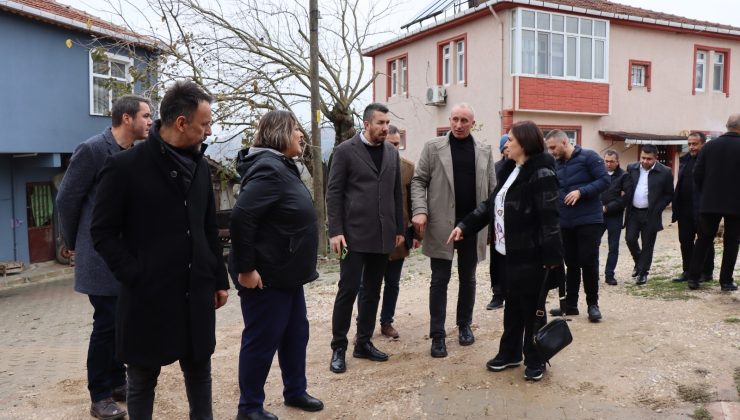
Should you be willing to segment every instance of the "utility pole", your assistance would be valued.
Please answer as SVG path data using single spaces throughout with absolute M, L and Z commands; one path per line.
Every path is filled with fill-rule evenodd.
M 311 104 L 311 123 L 313 178 L 314 204 L 318 221 L 319 245 L 319 253 L 323 256 L 327 255 L 328 247 L 326 223 L 326 209 L 324 191 L 324 178 L 322 157 L 321 136 L 319 127 L 320 113 L 319 81 L 318 64 L 318 21 L 319 17 L 318 0 L 309 0 L 310 57 L 310 82 Z

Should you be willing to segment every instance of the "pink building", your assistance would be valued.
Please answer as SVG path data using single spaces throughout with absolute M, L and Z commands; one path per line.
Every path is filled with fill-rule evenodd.
M 736 48 L 740 48 L 740 28 L 700 21 L 599 0 L 498 0 L 482 1 L 470 0 L 464 8 L 444 18 L 430 16 L 440 10 L 428 9 L 429 17 L 411 25 L 407 34 L 368 49 L 364 55 L 371 57 L 377 77 L 373 85 L 374 100 L 387 103 L 394 115 L 391 122 L 406 130 L 404 156 L 416 161 L 425 142 L 447 130 L 449 111 L 455 102 L 468 102 L 475 108 L 478 129 L 474 134 L 478 139 L 498 147 L 498 139 L 515 121 L 533 119 L 543 130 L 562 129 L 577 143 L 600 152 L 612 148 L 622 154 L 622 166 L 637 159 L 640 144 L 652 143 L 659 146 L 661 161 L 677 170 L 677 160 L 689 132 L 696 130 L 712 135 L 724 132 L 727 116 L 740 110 L 740 65 Z M 456 1 L 438 1 L 452 6 Z

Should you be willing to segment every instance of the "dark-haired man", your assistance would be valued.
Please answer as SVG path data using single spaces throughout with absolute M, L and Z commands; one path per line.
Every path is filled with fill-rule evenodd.
M 211 374 L 210 358 L 215 348 L 215 310 L 227 303 L 228 282 L 216 225 L 214 195 L 208 166 L 203 156 L 205 138 L 211 134 L 211 97 L 192 82 L 179 81 L 169 88 L 162 99 L 159 120 L 154 123 L 146 142 L 130 151 L 109 157 L 101 172 L 91 231 L 95 248 L 103 258 L 120 284 L 116 326 L 116 353 L 119 359 L 128 365 L 128 412 L 132 419 L 151 419 L 155 388 L 161 367 L 179 361 L 185 380 L 191 419 L 212 419 Z
M 712 246 L 721 220 L 724 219 L 723 252 L 719 279 L 721 290 L 725 292 L 733 292 L 739 288 L 733 279 L 733 273 L 737 259 L 740 240 L 740 194 L 734 193 L 731 185 L 740 178 L 740 112 L 729 116 L 726 126 L 728 132 L 706 144 L 699 153 L 694 170 L 695 184 L 701 194 L 699 209 L 699 230 L 693 253 L 688 276 L 688 288 L 697 290 L 705 255 Z
M 633 186 L 629 199 L 625 219 L 625 239 L 634 262 L 632 277 L 636 279 L 636 285 L 642 285 L 647 282 L 653 256 L 654 245 L 659 231 L 663 230 L 662 217 L 662 212 L 672 200 L 674 192 L 673 177 L 671 169 L 657 161 L 657 148 L 653 145 L 643 145 L 640 154 L 640 161 L 629 165 L 626 171 L 632 180 Z M 642 246 L 637 242 L 641 240 Z
M 411 182 L 412 208 L 412 222 L 416 231 L 423 239 L 422 253 L 430 258 L 431 276 L 429 297 L 431 356 L 437 358 L 447 357 L 445 320 L 447 308 L 447 296 L 454 254 L 457 250 L 457 261 L 459 288 L 457 303 L 456 320 L 458 328 L 458 343 L 462 346 L 472 345 L 475 340 L 471 327 L 475 297 L 477 263 L 485 259 L 487 234 L 485 230 L 455 243 L 448 243 L 449 233 L 465 216 L 476 208 L 477 204 L 487 199 L 495 186 L 494 164 L 490 146 L 475 140 L 471 132 L 475 124 L 475 112 L 468 103 L 459 103 L 452 107 L 449 118 L 450 132 L 427 142 L 424 146 Z
M 93 325 L 88 348 L 87 361 L 88 388 L 92 402 L 90 412 L 93 417 L 104 419 L 116 419 L 124 417 L 127 412 L 115 403 L 126 400 L 126 367 L 115 356 L 115 313 L 119 286 L 113 275 L 99 254 L 94 250 L 90 230 L 92 211 L 96 199 L 97 175 L 107 157 L 132 147 L 135 140 L 145 139 L 152 123 L 149 101 L 145 98 L 133 95 L 125 95 L 116 100 L 111 108 L 112 126 L 82 143 L 75 149 L 57 195 L 56 203 L 60 216 L 61 226 L 68 249 L 75 251 L 75 291 L 87 295 L 93 308 Z
M 388 361 L 388 355 L 374 347 L 370 340 L 373 334 L 380 294 L 381 282 L 387 266 L 389 254 L 404 241 L 401 181 L 398 150 L 386 142 L 389 126 L 388 108 L 377 102 L 367 106 L 363 114 L 364 130 L 338 146 L 334 152 L 328 178 L 327 197 L 328 226 L 331 250 L 341 255 L 340 278 L 332 316 L 332 333 L 330 370 L 335 373 L 343 373 L 346 369 L 345 355 L 348 344 L 347 336 L 351 323 L 353 305 L 362 282 L 363 290 L 359 304 L 357 327 L 357 338 L 352 357 L 380 361 Z
M 620 166 L 619 161 L 619 154 L 615 150 L 609 149 L 603 155 L 605 167 L 610 178 L 610 185 L 608 189 L 601 194 L 602 207 L 604 218 L 604 224 L 602 234 L 607 233 L 608 249 L 608 254 L 605 266 L 605 283 L 611 285 L 617 285 L 617 281 L 615 277 L 615 268 L 618 261 L 620 237 L 624 222 L 624 212 L 627 202 L 628 197 L 632 189 L 632 180 Z
M 679 159 L 679 169 L 672 206 L 672 222 L 677 222 L 682 261 L 682 274 L 678 277 L 673 279 L 674 282 L 687 282 L 689 268 L 698 231 L 700 193 L 695 186 L 693 173 L 695 164 L 699 153 L 706 141 L 706 135 L 701 132 L 691 132 L 687 138 L 688 152 Z M 710 247 L 705 258 L 701 276 L 701 281 L 711 281 L 714 268 L 714 248 Z

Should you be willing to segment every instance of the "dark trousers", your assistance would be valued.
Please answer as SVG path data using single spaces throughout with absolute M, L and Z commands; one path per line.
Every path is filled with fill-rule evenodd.
M 607 233 L 608 247 L 608 253 L 604 271 L 605 276 L 614 277 L 614 271 L 618 261 L 620 239 L 623 221 L 622 215 L 610 217 L 604 216 L 604 222 L 602 234 L 602 239 L 604 233 Z
M 303 286 L 287 289 L 266 288 L 262 289 L 242 289 L 239 293 L 244 324 L 239 359 L 239 385 L 240 391 L 239 412 L 244 415 L 248 413 L 261 410 L 265 399 L 264 387 L 275 353 L 277 352 L 284 387 L 283 396 L 287 399 L 298 397 L 306 392 L 307 383 L 305 374 L 306 360 L 306 350 L 309 338 L 309 328 Z
M 357 344 L 363 344 L 371 339 L 374 330 L 382 280 L 388 261 L 388 254 L 365 253 L 349 251 L 344 259 L 340 263 L 340 277 L 337 294 L 334 304 L 332 319 L 332 338 L 331 347 L 334 351 L 339 348 L 347 348 L 348 344 L 347 336 L 351 323 L 353 306 L 361 284 L 363 285 L 363 293 L 359 303 L 359 308 L 357 322 Z
M 395 311 L 398 298 L 401 273 L 405 259 L 401 259 L 388 261 L 383 280 L 383 292 L 380 316 L 380 324 L 392 324 L 394 320 Z M 360 287 L 358 295 L 358 314 L 359 312 L 359 303 L 362 299 L 364 281 Z
M 456 243 L 459 284 L 457 307 L 457 317 L 456 322 L 458 326 L 464 325 L 468 327 L 472 322 L 472 316 L 475 300 L 475 290 L 476 286 L 475 277 L 477 262 L 477 235 L 470 235 L 469 237 Z M 430 314 L 430 338 L 442 338 L 446 337 L 445 328 L 448 284 L 451 276 L 452 260 L 431 258 L 431 277 L 429 306 Z
M 632 208 L 630 212 L 631 213 L 626 222 L 625 235 L 625 240 L 633 259 L 635 268 L 639 274 L 648 274 L 651 267 L 655 243 L 657 236 L 657 232 L 654 227 L 650 226 L 648 218 L 648 209 L 642 209 Z M 641 239 L 642 248 L 638 242 L 638 239 Z
M 93 316 L 93 326 L 90 338 L 87 357 L 87 369 L 88 389 L 90 393 L 91 401 L 96 402 L 111 397 L 111 391 L 115 388 L 126 384 L 126 370 L 125 365 L 115 359 L 115 317 L 117 302 L 117 296 L 99 296 L 89 295 L 89 300 L 94 309 Z
M 491 277 L 491 290 L 494 296 L 506 299 L 506 291 L 508 287 L 508 283 L 506 280 L 506 256 L 499 253 L 493 244 L 491 244 L 491 260 L 489 263 L 489 270 Z
M 677 220 L 678 228 L 678 233 L 681 250 L 683 274 L 688 275 L 698 230 L 698 223 L 691 212 L 686 216 L 682 217 Z M 701 273 L 707 278 L 711 278 L 714 268 L 714 260 L 715 254 L 713 245 L 707 251 Z
M 587 305 L 598 305 L 598 298 L 599 276 L 598 269 L 599 245 L 603 229 L 602 224 L 590 224 L 567 228 L 561 228 L 564 250 L 564 260 L 566 267 L 566 304 L 570 307 L 577 307 L 582 276 Z
M 189 404 L 189 419 L 194 420 L 212 420 L 212 384 L 210 359 L 203 361 L 180 360 L 179 363 L 184 376 L 186 393 Z M 140 367 L 128 365 L 128 386 L 127 401 L 128 415 L 131 420 L 151 420 L 156 386 L 161 367 Z
M 700 214 L 699 219 L 699 230 L 692 257 L 689 274 L 689 279 L 698 280 L 702 270 L 704 258 L 710 247 L 713 247 L 713 241 L 718 229 L 720 220 L 724 217 L 725 227 L 723 239 L 723 253 L 719 280 L 721 284 L 729 284 L 733 283 L 733 272 L 737 259 L 738 249 L 740 242 L 740 217 L 736 216 L 709 214 Z

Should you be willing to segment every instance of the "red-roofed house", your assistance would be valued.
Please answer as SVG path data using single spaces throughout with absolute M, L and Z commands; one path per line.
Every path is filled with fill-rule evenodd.
M 392 122 L 406 131 L 405 155 L 412 160 L 417 158 L 425 142 L 447 130 L 449 113 L 453 104 L 466 101 L 475 108 L 478 127 L 475 137 L 497 147 L 499 138 L 515 121 L 533 120 L 545 130 L 564 129 L 575 143 L 601 152 L 612 147 L 622 154 L 622 166 L 637 159 L 638 144 L 653 143 L 659 146 L 661 160 L 674 168 L 689 131 L 698 130 L 713 134 L 724 132 L 727 117 L 740 109 L 740 65 L 738 59 L 740 44 L 740 28 L 705 22 L 599 0 L 500 0 L 472 1 L 441 1 L 436 3 L 465 6 L 444 17 L 440 10 L 429 8 L 410 25 L 406 34 L 368 49 L 363 53 L 372 58 L 375 71 L 381 74 L 374 82 L 374 100 L 387 103 L 393 113 Z
M 110 125 L 110 107 L 115 97 L 130 89 L 140 94 L 154 80 L 142 70 L 158 53 L 154 41 L 76 9 L 50 0 L 0 0 L 0 90 L 2 97 L 0 112 L 4 121 L 0 144 L 0 261 L 40 262 L 54 258 L 56 249 L 53 219 L 54 177 L 62 172 L 69 157 L 78 144 Z M 145 75 L 142 79 L 134 80 L 134 74 Z

